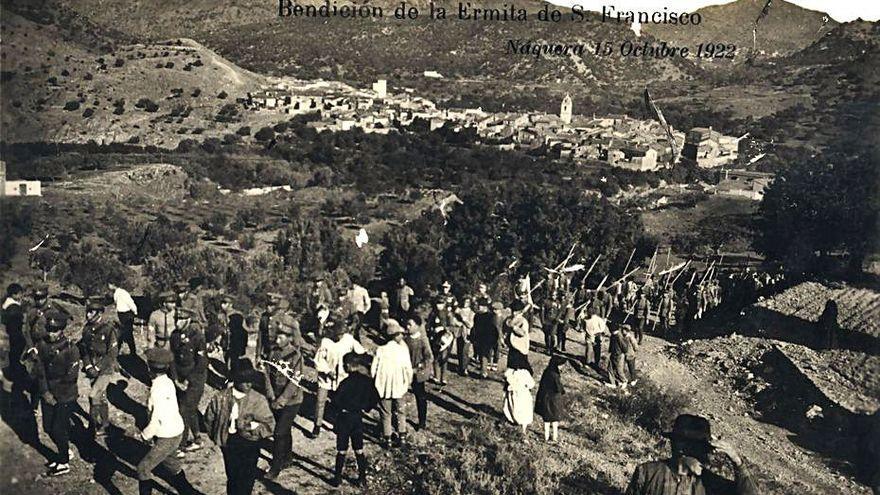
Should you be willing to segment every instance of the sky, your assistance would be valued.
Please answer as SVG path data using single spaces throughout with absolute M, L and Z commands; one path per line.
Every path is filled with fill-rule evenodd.
M 642 11 L 650 11 L 661 10 L 666 6 L 670 11 L 683 12 L 691 12 L 705 6 L 729 3 L 733 0 L 548 0 L 553 3 L 565 6 L 579 4 L 590 10 L 600 11 L 603 5 L 612 5 L 619 11 L 629 10 Z M 851 21 L 859 17 L 865 20 L 875 21 L 880 19 L 880 1 L 876 0 L 785 0 L 808 9 L 827 13 L 834 19 L 841 22 Z

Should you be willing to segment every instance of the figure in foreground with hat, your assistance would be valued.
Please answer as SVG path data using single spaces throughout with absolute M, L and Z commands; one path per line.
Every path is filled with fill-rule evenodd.
M 328 397 L 337 390 L 340 384 L 348 375 L 343 363 L 343 357 L 352 352 L 363 355 L 366 351 L 351 333 L 349 327 L 337 318 L 327 318 L 325 325 L 325 333 L 315 354 L 314 360 L 318 386 L 316 397 L 314 424 L 312 434 L 312 438 L 319 438 L 324 421 L 324 413 Z
M 49 476 L 56 476 L 67 474 L 70 470 L 69 464 L 70 456 L 69 449 L 70 419 L 78 397 L 77 383 L 80 367 L 80 354 L 77 347 L 63 334 L 70 316 L 60 310 L 52 309 L 45 313 L 45 329 L 47 333 L 46 339 L 36 343 L 36 364 L 34 370 L 42 403 L 43 415 L 43 428 L 55 445 L 58 452 L 49 458 Z
M 190 484 L 175 455 L 183 439 L 184 423 L 178 407 L 175 384 L 169 376 L 169 372 L 174 361 L 174 357 L 171 351 L 165 348 L 149 348 L 146 353 L 147 362 L 152 378 L 147 407 L 151 417 L 148 424 L 141 434 L 142 439 L 151 443 L 150 450 L 137 466 L 137 470 L 139 495 L 150 495 L 153 489 L 152 471 L 161 464 L 171 475 L 171 483 L 180 494 L 198 493 Z
M 261 375 L 247 361 L 234 367 L 233 386 L 215 393 L 205 412 L 205 421 L 212 441 L 221 448 L 227 479 L 227 495 L 247 495 L 251 493 L 258 473 L 257 463 L 260 451 L 260 442 L 273 434 L 275 421 L 267 399 L 252 388 L 253 384 L 261 379 Z
M 275 364 L 267 368 L 265 375 L 266 396 L 275 419 L 274 438 L 271 467 L 266 476 L 270 480 L 276 479 L 290 458 L 292 451 L 292 441 L 291 428 L 303 402 L 303 389 L 296 378 L 302 376 L 304 359 L 301 348 L 293 342 L 295 332 L 298 327 L 294 318 L 290 315 L 285 315 L 278 319 L 279 324 L 275 337 L 275 344 L 270 352 L 268 362 Z
M 104 306 L 99 299 L 90 298 L 86 306 L 86 323 L 83 328 L 82 335 L 78 345 L 84 366 L 83 370 L 90 382 L 89 401 L 90 431 L 93 436 L 98 437 L 106 436 L 106 431 L 110 423 L 109 416 L 109 404 L 107 396 L 107 388 L 117 372 L 118 334 L 115 326 L 103 320 Z
M 707 495 L 758 495 L 758 490 L 742 458 L 728 442 L 712 438 L 710 422 L 701 416 L 682 414 L 676 418 L 672 431 L 665 434 L 672 442 L 672 457 L 666 460 L 645 463 L 636 467 L 625 495 L 673 495 L 684 494 Z M 710 455 L 713 451 L 725 454 L 732 464 L 735 477 L 733 481 L 727 480 L 708 469 Z
M 350 352 L 343 357 L 343 366 L 348 376 L 341 382 L 333 398 L 334 407 L 338 410 L 336 425 L 337 440 L 336 444 L 337 450 L 334 473 L 332 484 L 337 487 L 341 484 L 345 460 L 349 445 L 354 449 L 357 463 L 359 477 L 358 484 L 364 488 L 367 483 L 366 473 L 367 469 L 367 462 L 364 450 L 363 414 L 375 408 L 380 398 L 372 379 L 368 376 L 369 356 L 365 354 Z
M 404 341 L 403 328 L 393 319 L 388 321 L 387 332 L 387 343 L 377 348 L 375 357 L 372 362 L 371 373 L 374 379 L 376 388 L 381 399 L 380 406 L 380 413 L 382 424 L 382 446 L 386 448 L 392 444 L 392 420 L 396 418 L 396 428 L 398 436 L 398 440 L 401 444 L 405 442 L 407 434 L 406 416 L 404 398 L 410 388 L 413 377 L 413 370 L 408 348 Z

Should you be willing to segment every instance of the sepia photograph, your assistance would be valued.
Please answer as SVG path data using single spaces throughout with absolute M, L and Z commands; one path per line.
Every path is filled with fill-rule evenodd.
M 0 493 L 14 495 L 766 495 L 880 495 L 880 2 L 842 0 L 0 0 Z

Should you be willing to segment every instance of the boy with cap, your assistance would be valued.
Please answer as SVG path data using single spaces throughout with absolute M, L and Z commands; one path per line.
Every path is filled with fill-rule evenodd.
M 175 386 L 168 374 L 174 360 L 172 352 L 165 348 L 149 348 L 146 353 L 147 362 L 152 378 L 147 406 L 150 416 L 149 422 L 140 435 L 144 440 L 151 443 L 150 450 L 137 466 L 137 470 L 139 495 L 150 495 L 153 488 L 152 471 L 161 464 L 172 475 L 171 484 L 182 494 L 196 493 L 188 481 L 174 454 L 179 447 L 183 438 L 184 423 L 179 411 Z
M 89 400 L 90 432 L 97 437 L 102 437 L 106 435 L 106 430 L 109 425 L 109 403 L 107 397 L 107 387 L 112 380 L 117 370 L 118 338 L 116 327 L 108 322 L 103 321 L 104 306 L 98 298 L 89 298 L 86 307 L 86 320 L 78 346 L 82 357 L 83 370 L 90 382 Z
M 290 315 L 283 315 L 277 319 L 278 325 L 275 337 L 275 344 L 270 352 L 268 361 L 278 366 L 269 366 L 265 375 L 266 396 L 275 419 L 273 452 L 271 467 L 266 477 L 272 481 L 276 478 L 291 456 L 292 442 L 291 428 L 303 401 L 303 389 L 300 384 L 282 371 L 278 367 L 286 369 L 295 376 L 301 376 L 303 369 L 303 356 L 299 347 L 292 342 L 298 327 L 296 320 Z
M 148 348 L 158 347 L 167 348 L 169 339 L 175 328 L 176 313 L 175 302 L 175 294 L 171 291 L 163 291 L 157 296 L 161 306 L 150 314 L 148 321 Z
M 362 354 L 351 352 L 345 354 L 342 361 L 347 377 L 341 382 L 333 399 L 334 406 L 339 412 L 336 423 L 337 447 L 334 475 L 332 485 L 337 488 L 341 483 L 346 454 L 350 445 L 354 449 L 357 462 L 359 478 L 358 482 L 362 487 L 366 487 L 367 481 L 366 475 L 367 467 L 367 461 L 364 453 L 363 414 L 375 408 L 379 400 L 379 395 L 373 382 L 367 374 L 368 370 L 369 356 Z
M 387 332 L 387 343 L 377 348 L 371 367 L 371 374 L 374 378 L 375 386 L 381 399 L 380 406 L 380 413 L 383 433 L 382 446 L 386 448 L 391 445 L 393 415 L 397 420 L 397 430 L 400 443 L 405 441 L 407 433 L 406 416 L 404 398 L 410 387 L 413 377 L 413 370 L 408 348 L 404 341 L 403 328 L 393 319 L 388 322 Z
M 66 338 L 64 332 L 70 316 L 56 308 L 45 312 L 45 327 L 47 334 L 46 339 L 36 344 L 36 361 L 35 371 L 39 392 L 43 402 L 43 427 L 57 448 L 57 454 L 49 459 L 49 476 L 57 476 L 70 472 L 69 461 L 69 441 L 70 419 L 78 397 L 77 382 L 80 366 L 80 355 L 77 347 Z
M 327 333 L 322 339 L 314 359 L 315 369 L 318 374 L 317 381 L 318 387 L 316 397 L 315 416 L 312 437 L 318 439 L 323 423 L 323 419 L 326 402 L 331 393 L 337 389 L 342 380 L 348 376 L 343 364 L 343 357 L 351 352 L 362 354 L 366 352 L 362 345 L 352 335 L 349 328 L 334 318 L 327 321 L 326 326 Z
M 208 361 L 205 338 L 200 325 L 191 319 L 195 316 L 190 308 L 180 307 L 175 311 L 176 321 L 176 327 L 170 338 L 170 348 L 174 356 L 173 376 L 182 390 L 180 405 L 180 410 L 185 423 L 184 442 L 188 442 L 183 451 L 195 451 L 202 447 L 199 441 L 199 415 L 198 406 L 204 391 L 207 379 Z
M 742 458 L 728 442 L 712 438 L 709 421 L 701 416 L 682 414 L 677 417 L 672 431 L 663 435 L 671 440 L 672 448 L 672 455 L 670 459 L 645 463 L 636 467 L 625 495 L 675 495 L 683 493 L 710 495 L 757 495 L 758 490 Z M 730 481 L 708 470 L 709 456 L 714 450 L 726 455 L 732 464 L 735 480 Z
M 257 466 L 260 450 L 260 442 L 272 435 L 275 424 L 274 418 L 267 399 L 253 389 L 253 384 L 262 379 L 260 373 L 255 370 L 246 359 L 234 367 L 233 386 L 217 392 L 209 403 L 205 413 L 206 424 L 212 440 L 222 451 L 227 479 L 226 494 L 245 495 L 252 493 L 258 471 Z

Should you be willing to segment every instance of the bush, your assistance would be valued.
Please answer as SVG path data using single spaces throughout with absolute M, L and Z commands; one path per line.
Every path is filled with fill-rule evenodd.
M 254 136 L 257 141 L 264 142 L 271 141 L 275 136 L 275 132 L 272 128 L 267 126 L 260 129 Z
M 62 260 L 58 267 L 59 278 L 62 284 L 78 287 L 84 295 L 104 294 L 108 283 L 124 286 L 131 274 L 129 268 L 105 248 L 90 239 L 73 245 L 64 251 Z
M 19 238 L 29 236 L 33 228 L 34 206 L 30 203 L 24 203 L 15 198 L 0 198 L 0 266 L 9 266 L 11 261 L 17 252 L 17 243 Z
M 241 126 L 235 133 L 241 136 L 250 136 L 251 134 L 251 128 L 248 126 Z
M 211 216 L 203 221 L 200 225 L 202 229 L 214 236 L 222 236 L 226 234 L 229 221 L 228 216 L 224 213 L 220 211 L 215 211 Z
M 70 100 L 63 106 L 64 110 L 69 111 L 75 111 L 79 109 L 80 107 L 80 102 L 76 100 Z
M 93 113 L 95 113 L 93 108 L 88 108 L 83 112 L 82 116 L 85 118 L 89 118 L 95 114 Z
M 114 67 L 115 67 L 119 68 L 124 66 L 125 62 L 125 60 L 121 58 L 117 58 L 114 63 Z
M 549 462 L 549 456 L 541 456 L 539 452 L 530 452 L 541 447 L 531 448 L 524 446 L 519 434 L 513 432 L 512 428 L 497 428 L 483 417 L 466 424 L 459 425 L 448 440 L 437 444 L 416 463 L 397 453 L 391 459 L 383 456 L 376 461 L 390 465 L 380 465 L 381 483 L 388 493 L 401 493 L 476 494 L 547 495 L 560 493 L 560 476 L 574 470 L 577 466 Z
M 691 396 L 678 389 L 662 389 L 647 379 L 642 379 L 629 395 L 609 393 L 605 398 L 610 408 L 626 422 L 632 422 L 657 435 L 670 428 L 676 416 L 684 412 L 691 405 Z
M 217 96 L 218 99 L 225 99 L 229 96 L 228 95 L 225 91 L 221 91 Z

